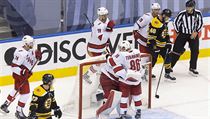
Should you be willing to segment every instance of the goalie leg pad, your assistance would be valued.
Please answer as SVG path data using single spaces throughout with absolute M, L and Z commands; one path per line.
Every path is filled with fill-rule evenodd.
M 107 99 L 108 99 L 108 97 L 110 94 L 111 90 L 115 90 L 118 91 L 119 90 L 119 86 L 118 82 L 112 80 L 107 76 L 103 73 L 101 73 L 100 79 L 100 83 L 104 92 L 104 98 Z
M 111 91 L 106 102 L 96 111 L 96 116 L 99 117 L 99 115 L 109 115 L 116 107 L 119 103 L 121 98 L 122 93 L 118 91 L 112 90 Z

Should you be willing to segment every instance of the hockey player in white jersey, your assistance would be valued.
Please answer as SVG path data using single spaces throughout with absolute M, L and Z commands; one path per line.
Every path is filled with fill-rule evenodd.
M 153 18 L 158 16 L 160 12 L 160 8 L 161 8 L 159 4 L 160 3 L 153 3 L 151 7 L 151 12 L 147 13 L 146 13 L 138 19 L 134 25 L 133 32 L 135 40 L 137 40 L 139 44 L 139 49 L 141 53 L 149 53 L 147 49 L 147 44 L 148 32 L 147 32 L 149 24 Z
M 134 103 L 136 109 L 136 113 L 135 117 L 136 119 L 140 119 L 141 117 L 141 106 L 142 104 L 140 96 L 142 92 L 141 89 L 141 79 L 144 74 L 144 72 L 140 69 L 142 69 L 140 63 L 140 51 L 136 49 L 131 49 L 131 44 L 127 41 L 123 41 L 123 42 L 119 44 L 119 52 L 115 53 L 111 56 L 107 56 L 107 64 L 101 69 L 102 73 L 100 78 L 100 82 L 102 87 L 104 91 L 104 96 L 107 101 L 104 105 L 97 110 L 97 117 L 101 114 L 109 114 L 117 105 L 120 101 L 120 118 L 118 119 L 124 119 L 128 118 L 127 111 L 128 106 L 129 96 L 131 96 Z M 121 98 L 116 98 L 114 97 L 119 95 L 120 94 L 115 95 L 112 90 L 120 91 L 121 93 Z
M 113 30 L 114 25 L 115 25 L 113 21 L 108 19 L 108 10 L 106 8 L 102 7 L 101 7 L 97 9 L 98 19 L 96 19 L 93 26 L 92 25 L 92 30 L 91 37 L 88 42 L 87 47 L 87 51 L 89 56 L 92 57 L 99 56 L 103 54 L 107 50 L 109 42 L 110 42 L 110 36 Z M 93 82 L 90 80 L 89 79 L 90 75 L 96 72 L 99 68 L 98 66 L 94 65 L 93 64 L 85 74 L 84 73 L 83 79 L 89 83 Z
M 138 19 L 134 25 L 133 32 L 134 38 L 137 42 L 138 40 L 139 45 L 139 49 L 141 53 L 149 53 L 148 46 L 147 47 L 148 31 L 147 33 L 149 26 L 149 25 L 151 21 L 153 18 L 158 16 L 160 12 L 161 7 L 160 7 L 159 3 L 153 3 L 151 6 L 151 12 L 147 13 L 146 13 Z M 146 57 L 144 60 L 143 58 L 141 62 L 144 63 L 148 60 Z M 155 75 L 152 75 L 152 78 L 155 78 Z
M 30 36 L 26 35 L 22 38 L 23 46 L 24 47 L 15 50 L 14 54 L 14 58 L 12 61 L 11 67 L 12 69 L 12 76 L 14 79 L 14 88 L 9 94 L 4 104 L 1 105 L 1 110 L 5 112 L 5 113 L 9 113 L 8 106 L 14 101 L 18 94 L 19 95 L 20 95 L 16 109 L 16 111 L 15 116 L 19 119 L 24 119 L 26 118 L 23 112 L 23 108 L 24 108 L 27 101 L 29 97 L 30 90 L 29 83 L 28 79 L 31 77 L 32 73 L 30 70 L 35 64 L 36 61 L 41 59 L 42 56 L 40 51 L 38 50 L 34 51 L 33 49 L 34 43 L 34 39 Z

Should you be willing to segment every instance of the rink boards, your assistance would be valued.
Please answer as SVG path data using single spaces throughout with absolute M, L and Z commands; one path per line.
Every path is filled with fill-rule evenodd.
M 65 77 L 76 75 L 77 71 L 78 62 L 86 58 L 86 44 L 88 39 L 90 38 L 91 34 L 89 30 L 84 30 L 80 32 L 68 32 L 57 34 L 44 36 L 40 36 L 36 37 L 36 47 L 41 49 L 43 53 L 43 57 L 40 63 L 34 68 L 33 75 L 30 79 L 30 81 L 36 81 L 40 80 L 42 75 L 47 72 L 54 74 L 56 78 L 60 78 Z M 5 60 L 9 58 L 7 56 L 5 59 L 5 53 L 9 51 L 14 47 L 21 47 L 20 38 L 0 43 L 0 51 L 2 52 L 0 55 L 0 86 L 8 85 L 13 84 L 13 80 L 11 76 L 11 71 L 10 66 L 7 65 Z M 134 40 L 132 34 L 132 29 L 133 29 L 132 25 L 125 25 L 121 26 L 118 26 L 114 31 L 111 37 L 111 51 L 115 51 L 119 42 L 123 40 L 128 40 L 132 42 L 133 47 L 137 48 L 138 44 Z M 209 51 L 210 53 L 210 23 L 207 21 L 210 21 L 210 17 L 205 17 L 204 20 L 204 27 L 203 27 L 200 39 L 200 52 L 199 57 L 205 57 L 210 56 Z M 173 43 L 175 36 L 175 32 L 173 28 L 172 21 L 169 24 L 169 33 L 171 36 L 171 40 Z M 186 45 L 187 51 L 182 57 L 181 59 L 189 59 L 190 55 L 188 45 Z

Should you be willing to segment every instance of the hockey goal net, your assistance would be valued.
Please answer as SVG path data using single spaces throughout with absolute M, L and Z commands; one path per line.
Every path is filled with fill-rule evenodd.
M 91 84 L 87 83 L 84 79 L 83 81 L 83 76 L 84 74 L 91 65 L 102 65 L 107 62 L 105 61 L 103 57 L 91 58 L 86 59 L 80 63 L 78 69 L 78 74 L 75 83 L 74 94 L 72 94 L 72 97 L 70 103 L 63 108 L 64 114 L 66 114 L 69 118 L 70 119 L 95 119 L 96 117 L 96 111 L 102 104 L 102 99 L 100 102 L 96 97 L 98 96 L 99 98 L 102 92 L 103 92 L 100 86 L 99 80 L 100 74 L 100 72 L 95 73 L 91 75 L 90 74 L 90 79 L 92 82 Z M 152 82 L 151 73 L 152 69 L 151 60 L 151 56 L 148 54 L 141 54 L 141 63 L 146 71 L 145 74 L 145 78 L 142 82 L 142 107 L 143 109 L 147 108 L 151 108 L 151 86 Z

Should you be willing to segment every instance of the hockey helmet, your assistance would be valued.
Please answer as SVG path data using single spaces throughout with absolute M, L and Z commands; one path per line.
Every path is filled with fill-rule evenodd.
M 42 78 L 43 84 L 48 84 L 48 83 L 53 81 L 54 80 L 54 76 L 51 74 L 44 74 Z
M 171 17 L 172 13 L 170 9 L 165 9 L 162 11 L 162 15 L 164 15 L 168 17 Z
M 131 45 L 130 42 L 126 41 L 122 41 L 118 46 L 119 50 L 122 51 L 129 51 L 131 49 Z
M 97 14 L 100 15 L 107 15 L 108 14 L 108 10 L 104 7 L 101 7 L 97 9 Z
M 25 35 L 22 39 L 23 45 L 26 46 L 33 47 L 34 43 L 34 38 L 28 35 Z
M 151 8 L 152 9 L 161 9 L 160 4 L 158 3 L 152 3 Z

